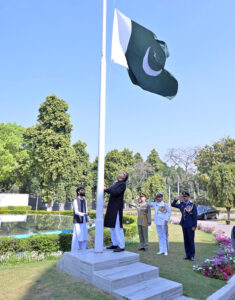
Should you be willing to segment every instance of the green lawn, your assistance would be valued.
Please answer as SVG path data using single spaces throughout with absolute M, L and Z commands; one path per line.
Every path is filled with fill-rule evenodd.
M 55 265 L 57 261 L 44 261 L 18 265 L 14 266 L 8 266 L 0 267 L 0 300 L 14 300 L 18 299 L 25 300 L 52 300 L 56 299 L 65 300 L 79 299 L 84 300 L 92 299 L 97 300 L 111 300 L 116 299 L 111 296 L 95 288 L 90 284 L 86 283 L 85 281 L 76 279 L 71 276 L 56 269 Z
M 4 266 L 0 267 L 0 300 L 22 299 L 24 300 L 51 299 L 85 299 L 83 300 L 95 299 L 102 300 L 114 298 L 90 285 L 81 280 L 77 280 L 55 268 L 56 260 L 51 261 L 44 261 L 25 264 L 21 264 L 14 266 Z M 181 226 L 177 225 L 169 225 L 170 247 L 169 254 L 167 257 L 154 254 L 158 251 L 157 237 L 154 225 L 152 225 L 149 234 L 149 250 L 143 253 L 138 252 L 139 245 L 137 237 L 132 242 L 128 242 L 126 246 L 126 250 L 138 253 L 140 253 L 140 261 L 149 264 L 159 267 L 160 271 L 160 276 L 175 281 L 182 283 L 184 288 L 184 295 L 198 299 L 205 299 L 214 292 L 225 284 L 223 281 L 207 278 L 197 273 L 192 270 L 193 262 L 183 260 L 184 255 L 184 251 Z M 218 248 L 212 235 L 197 230 L 196 235 L 196 257 L 203 257 L 207 258 L 213 254 L 213 250 Z

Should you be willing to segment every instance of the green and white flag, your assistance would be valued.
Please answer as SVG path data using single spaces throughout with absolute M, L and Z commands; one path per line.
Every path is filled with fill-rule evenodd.
M 166 43 L 157 39 L 154 33 L 130 19 L 116 9 L 115 9 L 113 26 L 112 49 L 111 59 L 116 63 L 120 64 L 128 68 L 128 72 L 132 83 L 137 85 L 147 91 L 161 95 L 170 99 L 176 95 L 178 88 L 178 82 L 169 72 L 164 69 L 166 60 L 169 55 Z

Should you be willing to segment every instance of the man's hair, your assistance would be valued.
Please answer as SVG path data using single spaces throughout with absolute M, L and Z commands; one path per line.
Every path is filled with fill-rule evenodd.
M 125 174 L 125 179 L 122 181 L 126 182 L 127 181 L 129 176 L 127 172 L 123 173 Z
M 79 187 L 76 189 L 76 193 L 77 195 L 79 191 L 83 189 L 84 191 L 84 188 L 83 187 Z

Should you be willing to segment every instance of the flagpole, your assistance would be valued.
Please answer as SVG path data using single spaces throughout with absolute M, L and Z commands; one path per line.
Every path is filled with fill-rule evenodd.
M 104 188 L 104 168 L 105 146 L 105 121 L 106 99 L 106 22 L 107 4 L 107 0 L 103 0 L 103 11 L 102 34 L 102 44 L 101 67 L 101 75 L 100 98 L 100 102 L 99 125 L 99 141 L 98 164 L 97 190 L 96 213 L 95 240 L 95 252 L 103 252 L 103 210 Z

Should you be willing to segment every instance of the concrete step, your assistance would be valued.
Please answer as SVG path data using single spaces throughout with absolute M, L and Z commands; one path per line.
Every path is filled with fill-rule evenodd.
M 93 284 L 102 289 L 108 292 L 112 293 L 113 290 L 119 289 L 133 284 L 140 283 L 144 281 L 158 277 L 159 272 L 157 267 L 152 266 L 138 262 L 131 264 L 102 270 L 94 272 L 93 279 Z
M 165 279 L 163 278 L 159 277 L 154 279 L 140 282 L 135 284 L 130 285 L 123 288 L 117 289 L 111 293 L 118 299 L 139 300 L 172 300 L 178 298 L 176 297 L 182 296 L 183 288 L 182 284 Z
M 65 252 L 61 258 L 57 263 L 57 268 L 64 271 L 72 276 L 86 280 L 89 282 L 93 283 L 93 275 L 95 271 L 107 269 L 111 269 L 116 267 L 128 265 L 139 261 L 139 254 L 134 253 L 126 251 L 115 253 L 113 251 L 104 249 L 103 253 L 96 253 L 93 248 L 85 251 L 78 251 L 75 253 L 69 252 Z

